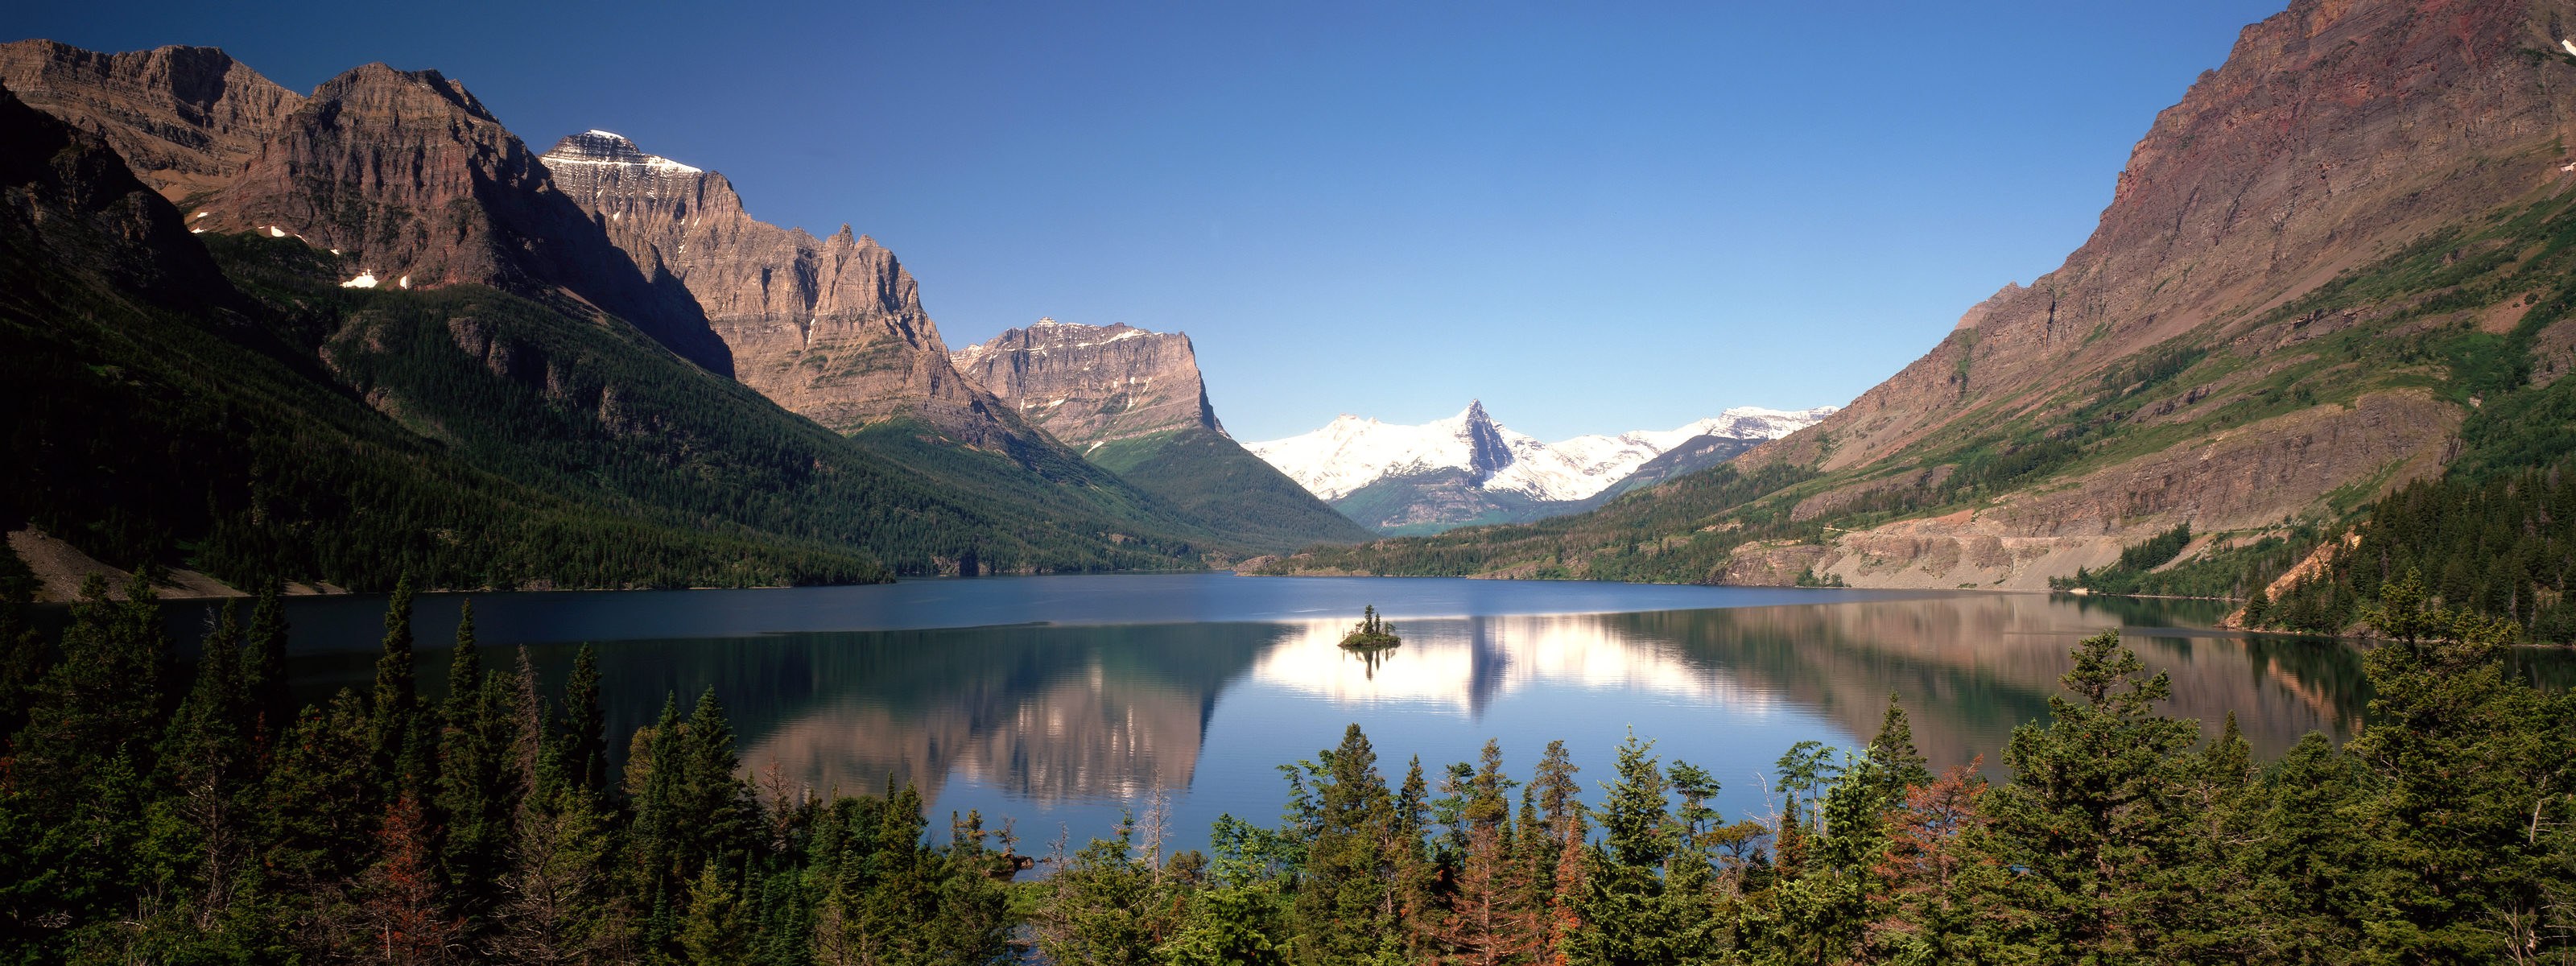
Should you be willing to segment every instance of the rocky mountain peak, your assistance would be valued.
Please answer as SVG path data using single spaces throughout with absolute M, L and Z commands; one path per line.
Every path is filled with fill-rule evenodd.
M 264 142 L 304 99 L 211 47 L 167 46 L 146 51 L 99 53 L 48 40 L 35 39 L 0 44 L 0 81 L 25 103 L 105 139 L 147 185 L 176 202 L 220 187 L 246 170 Z
M 566 136 L 541 157 L 551 170 L 570 165 L 615 165 L 635 168 L 646 174 L 673 176 L 703 175 L 703 170 L 659 156 L 644 153 L 629 139 L 613 132 L 594 129 Z
M 916 417 L 972 446 L 1006 450 L 1030 434 L 1009 409 L 957 373 L 935 325 L 921 306 L 917 284 L 890 250 L 845 223 L 826 238 L 751 218 L 731 183 L 720 174 L 646 152 L 627 137 L 596 129 L 565 137 L 542 158 L 566 193 L 645 275 L 673 278 L 693 296 L 736 361 L 736 378 L 789 409 L 839 431 L 853 431 L 894 417 Z
M 958 370 L 1029 420 L 1076 449 L 1192 427 L 1224 432 L 1208 402 L 1192 344 L 1184 333 L 1156 333 L 1121 323 L 1104 326 L 1064 323 L 1047 316 L 1026 328 L 1009 329 L 989 341 L 950 354 Z

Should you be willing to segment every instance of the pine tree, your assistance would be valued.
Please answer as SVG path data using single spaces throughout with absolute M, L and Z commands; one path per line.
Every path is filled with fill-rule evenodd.
M 1915 746 L 1909 719 L 1897 694 L 1892 692 L 1879 729 L 1869 746 L 1868 757 L 1878 766 L 1876 772 L 1890 801 L 1901 797 L 1908 788 L 1929 783 L 1933 778 L 1925 758 Z
M 401 792 L 422 787 L 430 776 L 411 773 L 417 714 L 416 675 L 412 624 L 413 592 L 408 574 L 399 580 L 388 603 L 384 619 L 385 632 L 377 665 L 370 708 L 372 758 L 389 799 L 398 797 Z
M 2198 723 L 2157 715 L 2154 707 L 2171 689 L 2166 675 L 2144 676 L 2142 662 L 2110 631 L 2084 639 L 2073 651 L 2074 667 L 2060 680 L 2074 698 L 2051 696 L 2051 723 L 2017 727 L 2003 754 L 2014 780 L 1989 791 L 1983 800 L 1987 821 L 1974 843 L 1992 871 L 1989 926 L 1994 942 L 2044 957 L 2089 958 L 2156 957 L 2168 939 L 2171 905 L 2189 898 L 2175 894 L 2174 872 L 2187 843 L 2171 801 L 2184 750 L 2198 738 Z
M 586 642 L 579 649 L 565 690 L 564 703 L 564 727 L 568 750 L 565 759 L 567 775 L 577 787 L 594 795 L 604 794 L 607 784 L 607 752 L 604 717 L 600 700 L 600 676 L 594 648 Z
M 1322 767 L 1313 773 L 1317 794 L 1317 829 L 1308 847 L 1303 877 L 1295 898 L 1299 959 L 1331 964 L 1364 962 L 1388 951 L 1388 945 L 1397 942 L 1388 833 L 1395 821 L 1393 799 L 1376 764 L 1376 754 L 1359 725 L 1349 725 L 1338 748 L 1321 753 Z
M 515 709 L 522 693 L 515 674 L 482 670 L 470 601 L 462 606 L 450 665 L 448 694 L 441 711 L 437 806 L 445 826 L 440 858 L 443 871 L 456 894 L 456 910 L 470 919 L 478 919 L 497 901 L 496 882 L 504 868 L 520 778 L 514 751 L 520 740 L 523 725 Z
M 683 961 L 691 966 L 749 966 L 748 944 L 742 941 L 746 923 L 739 891 L 729 877 L 720 873 L 715 863 L 708 863 L 689 885 L 687 911 L 679 930 L 678 942 L 684 953 Z
M 125 600 L 111 600 L 104 579 L 89 577 L 61 640 L 62 659 L 41 680 L 25 726 L 11 745 L 17 754 L 0 789 L 0 828 L 10 846 L 0 850 L 0 928 L 26 931 L 22 938 L 40 948 L 61 944 L 42 941 L 63 923 L 86 922 L 130 907 L 144 871 L 138 857 L 150 792 L 146 778 L 155 766 L 153 735 L 161 733 L 162 680 L 168 652 L 151 586 L 138 575 L 124 589 Z
M 1515 961 L 1538 944 L 1539 921 L 1529 887 L 1530 867 L 1520 860 L 1512 827 L 1508 791 L 1511 781 L 1503 774 L 1500 744 L 1489 739 L 1481 752 L 1478 764 L 1451 793 L 1461 801 L 1458 816 L 1464 841 L 1456 876 L 1455 894 L 1435 926 L 1445 961 L 1490 966 Z
M 464 932 L 464 922 L 443 910 L 435 856 L 422 806 L 407 794 L 396 799 L 384 816 L 377 861 L 361 879 L 359 898 L 351 928 L 343 938 L 344 948 L 357 959 L 373 962 L 411 964 L 445 961 Z
M 242 670 L 243 686 L 255 719 L 252 735 L 264 754 L 273 748 L 278 738 L 294 725 L 296 714 L 288 687 L 286 660 L 289 630 L 277 580 L 264 581 L 250 618 Z
M 157 867 L 153 884 L 188 895 L 200 928 L 207 925 L 228 907 L 236 880 L 247 864 L 249 844 L 237 812 L 254 759 L 240 674 L 242 635 L 236 607 L 227 601 L 203 645 L 195 684 L 169 721 L 152 786 L 158 798 L 149 808 L 151 836 L 143 851 Z

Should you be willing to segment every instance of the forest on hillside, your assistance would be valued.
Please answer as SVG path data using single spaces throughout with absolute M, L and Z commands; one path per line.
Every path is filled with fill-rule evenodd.
M 1873 740 L 1855 750 L 1802 741 L 1779 757 L 1767 815 L 1720 815 L 1717 777 L 1631 735 L 1607 775 L 1582 775 L 1560 741 L 1528 776 L 1507 774 L 1492 743 L 1475 762 L 1395 765 L 1356 725 L 1312 759 L 1287 764 L 1281 817 L 1220 817 L 1204 851 L 1170 851 L 1167 811 L 1153 799 L 1111 836 L 1042 848 L 1014 840 L 993 815 L 929 816 L 914 790 L 828 797 L 741 764 L 720 696 L 708 692 L 627 737 L 604 734 L 597 659 L 585 650 L 564 682 L 541 681 L 524 654 L 477 647 L 469 606 L 451 653 L 450 692 L 434 702 L 419 692 L 408 585 L 390 600 L 373 684 L 316 706 L 286 707 L 283 610 L 273 589 L 244 614 L 227 608 L 192 669 L 177 662 L 146 583 L 117 598 L 95 578 L 58 637 L 32 630 L 18 580 L 0 624 L 0 959 L 16 963 L 666 963 L 671 964 L 1050 963 L 2526 963 L 2576 957 L 2576 695 L 2544 692 L 2502 672 L 2508 622 L 2430 603 L 2417 581 L 2393 582 L 2363 617 L 2392 642 L 2369 653 L 2370 722 L 2342 745 L 2313 734 L 2275 761 L 2256 761 L 2231 716 L 2219 730 L 2161 711 L 2169 688 L 2109 631 L 2081 641 L 2045 720 L 2021 725 L 1995 757 L 2009 777 L 1990 780 L 1978 764 L 1931 771 L 1893 699 Z

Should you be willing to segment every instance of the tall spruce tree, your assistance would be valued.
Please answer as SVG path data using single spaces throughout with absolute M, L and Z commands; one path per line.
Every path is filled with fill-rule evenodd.
M 2175 903 L 2190 901 L 2174 874 L 2186 851 L 2186 830 L 2173 803 L 2184 752 L 2198 739 L 2198 723 L 2157 714 L 2156 707 L 2171 691 L 2166 674 L 2146 675 L 2138 655 L 2122 646 L 2117 630 L 2087 637 L 2072 650 L 2073 667 L 2060 681 L 2073 697 L 2051 696 L 2049 724 L 2024 724 L 2015 730 L 2003 754 L 2014 780 L 1989 791 L 1981 804 L 1986 820 L 1973 844 L 1989 864 L 1988 938 L 2007 955 L 2067 961 L 2152 960 L 2165 952 Z
M 412 625 L 414 592 L 407 572 L 399 579 L 386 607 L 380 654 L 376 664 L 370 711 L 371 756 L 389 801 L 406 789 L 416 790 L 431 777 L 420 773 L 411 750 L 418 735 L 415 649 Z
M 577 787 L 594 795 L 604 794 L 607 784 L 607 750 L 604 714 L 600 699 L 600 676 L 595 650 L 591 644 L 585 643 L 578 650 L 573 668 L 565 686 L 563 709 L 566 748 L 565 766 L 569 780 Z

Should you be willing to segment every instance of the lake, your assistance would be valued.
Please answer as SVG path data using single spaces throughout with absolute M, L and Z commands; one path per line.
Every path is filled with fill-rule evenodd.
M 2207 630 L 2224 611 L 2214 602 L 2120 600 L 2023 594 L 1710 587 L 1393 578 L 1255 578 L 1203 574 L 927 580 L 879 586 L 732 591 L 471 594 L 484 647 L 526 645 L 555 695 L 582 641 L 598 646 L 613 747 L 675 696 L 683 709 L 713 687 L 736 727 L 744 768 L 822 790 L 877 791 L 890 780 L 918 785 L 938 818 L 969 808 L 1015 824 L 1025 853 L 1069 830 L 1079 844 L 1158 791 L 1169 795 L 1180 846 L 1203 844 L 1208 822 L 1226 811 L 1266 825 L 1278 818 L 1286 789 L 1276 769 L 1336 744 L 1348 722 L 1366 728 L 1393 783 L 1416 754 L 1436 784 L 1442 765 L 1473 759 L 1487 737 L 1499 739 L 1515 777 L 1525 778 L 1548 740 L 1565 740 L 1592 786 L 1630 731 L 1719 776 L 1729 816 L 1767 815 L 1770 764 L 1795 741 L 1815 739 L 1857 750 L 1875 730 L 1891 692 L 1903 698 L 1919 745 L 1937 767 L 1994 758 L 2014 725 L 2043 718 L 2074 640 L 2116 625 L 2152 668 L 2172 673 L 2172 711 L 2215 723 L 2232 710 L 2260 755 L 2273 756 L 2313 730 L 2342 738 L 2358 726 L 2368 697 L 2358 650 L 2339 642 Z M 381 596 L 291 599 L 295 683 L 300 699 L 319 701 L 342 686 L 366 689 L 381 627 Z M 423 595 L 415 613 L 424 688 L 440 691 L 460 595 Z M 1340 651 L 1338 638 L 1373 603 L 1405 643 L 1373 660 Z M 2563 678 L 2564 661 L 2554 654 L 2527 662 L 2533 675 Z M 175 604 L 174 623 L 198 626 L 209 608 Z

